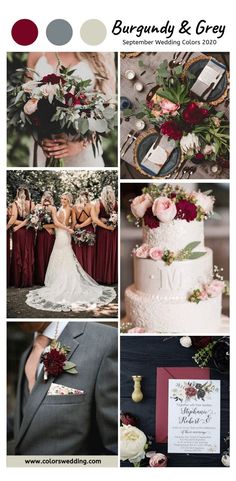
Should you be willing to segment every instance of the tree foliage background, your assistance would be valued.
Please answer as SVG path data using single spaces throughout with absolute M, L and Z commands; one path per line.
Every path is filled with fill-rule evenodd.
M 68 170 L 54 171 L 45 170 L 41 171 L 37 170 L 26 170 L 22 171 L 16 170 L 7 171 L 7 202 L 11 203 L 15 198 L 17 188 L 21 185 L 26 185 L 30 190 L 32 201 L 39 202 L 44 191 L 49 190 L 53 195 L 55 204 L 60 205 L 60 197 L 63 192 L 70 192 L 73 197 L 74 202 L 79 194 L 81 192 L 85 190 L 89 192 L 92 200 L 98 198 L 104 186 L 111 185 L 115 191 L 117 197 L 118 189 L 118 184 L 117 171 L 72 171 Z
M 12 126 L 8 128 L 7 145 L 8 166 L 13 167 L 29 167 L 29 156 L 30 142 L 32 142 L 30 134 L 27 130 L 17 129 Z M 27 52 L 8 52 L 7 57 L 7 71 L 8 83 L 14 85 L 18 84 L 19 80 L 23 80 L 22 74 L 17 73 L 17 69 L 26 67 L 28 54 Z M 109 132 L 108 136 L 102 139 L 103 155 L 105 166 L 112 167 L 117 166 L 117 129 L 112 130 L 114 131 Z M 117 70 L 117 55 L 115 56 L 116 66 L 116 72 Z

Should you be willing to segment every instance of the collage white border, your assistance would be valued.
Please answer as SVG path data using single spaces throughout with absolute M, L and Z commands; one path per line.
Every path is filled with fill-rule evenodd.
M 206 19 L 209 24 L 226 24 L 226 32 L 223 38 L 218 41 L 217 47 L 209 48 L 209 51 L 230 51 L 231 61 L 231 115 L 230 119 L 231 127 L 231 144 L 230 217 L 230 245 L 231 287 L 234 291 L 232 267 L 236 258 L 234 246 L 236 246 L 236 234 L 234 208 L 235 204 L 234 195 L 236 166 L 234 160 L 236 151 L 235 128 L 236 124 L 234 111 L 236 106 L 234 85 L 235 79 L 236 52 L 233 20 L 235 16 L 233 4 L 223 3 L 218 0 L 211 2 L 200 0 L 193 4 L 186 0 L 169 0 L 168 4 L 151 0 L 147 3 L 120 1 L 116 4 L 109 4 L 106 0 L 83 2 L 72 0 L 66 3 L 61 0 L 55 1 L 38 3 L 26 0 L 22 3 L 13 0 L 2 7 L 1 17 L 0 96 L 0 117 L 1 125 L 0 148 L 1 155 L 0 172 L 0 186 L 1 198 L 0 213 L 1 225 L 0 248 L 2 263 L 5 267 L 5 237 L 6 149 L 6 98 L 5 94 L 6 74 L 6 51 L 57 51 L 46 38 L 45 30 L 49 22 L 56 18 L 63 18 L 70 22 L 74 30 L 74 34 L 70 42 L 59 50 L 68 51 L 94 51 L 95 47 L 89 47 L 80 40 L 79 29 L 83 22 L 90 18 L 101 19 L 107 27 L 108 34 L 103 43 L 95 49 L 99 51 L 124 51 L 120 38 L 114 37 L 111 33 L 111 29 L 116 19 L 122 19 L 125 24 L 153 24 L 160 25 L 168 19 L 175 24 L 181 20 L 186 19 L 195 24 L 197 19 Z M 55 467 L 53 472 L 46 467 L 43 472 L 36 468 L 6 468 L 6 443 L 5 434 L 6 412 L 6 393 L 4 388 L 6 384 L 6 299 L 5 276 L 2 268 L 1 285 L 0 347 L 1 361 L 0 377 L 1 383 L 1 409 L 0 462 L 1 472 L 5 479 L 11 480 L 16 476 L 20 480 L 52 475 L 59 480 L 68 476 L 81 476 L 81 472 L 69 471 L 65 468 L 61 470 Z M 231 455 L 232 467 L 228 469 L 212 468 L 213 472 L 206 468 L 199 470 L 188 468 L 174 468 L 161 471 L 162 479 L 171 479 L 176 476 L 186 479 L 196 480 L 201 476 L 213 476 L 217 480 L 223 476 L 230 479 L 235 475 L 234 459 Z M 29 18 L 35 21 L 39 29 L 39 36 L 35 43 L 29 48 L 17 46 L 12 39 L 10 34 L 12 26 L 20 18 Z M 97 468 L 96 472 L 96 479 L 117 479 L 119 476 L 140 479 L 147 473 L 141 469 L 133 471 L 128 468 Z M 236 312 L 235 292 L 231 292 L 231 366 L 234 366 L 236 355 L 234 351 L 236 330 L 234 320 Z M 231 453 L 234 453 L 235 441 L 234 431 L 235 421 L 235 416 L 232 402 L 231 411 Z M 235 399 L 236 391 L 235 380 L 232 374 L 231 379 L 231 399 Z M 163 52 L 176 49 L 167 45 L 160 48 Z M 155 470 L 148 470 L 149 479 L 156 477 Z M 86 472 L 85 477 L 95 474 L 94 470 Z M 126 50 L 149 50 L 135 47 Z M 201 47 L 192 49 L 197 52 Z

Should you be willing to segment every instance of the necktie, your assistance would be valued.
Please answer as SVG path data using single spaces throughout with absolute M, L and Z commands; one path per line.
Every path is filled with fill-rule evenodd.
M 25 374 L 28 381 L 28 387 L 30 392 L 31 392 L 36 381 L 36 375 L 41 355 L 46 347 L 48 346 L 50 342 L 49 338 L 41 334 L 39 334 L 36 338 L 34 342 L 32 350 L 26 362 L 25 367 Z

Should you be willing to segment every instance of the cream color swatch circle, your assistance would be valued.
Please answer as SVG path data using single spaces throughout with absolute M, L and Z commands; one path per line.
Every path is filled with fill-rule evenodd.
M 103 42 L 106 37 L 107 33 L 107 31 L 106 27 L 103 22 L 97 19 L 90 19 L 83 23 L 80 30 L 80 34 L 82 39 L 86 44 L 91 45 L 97 45 Z

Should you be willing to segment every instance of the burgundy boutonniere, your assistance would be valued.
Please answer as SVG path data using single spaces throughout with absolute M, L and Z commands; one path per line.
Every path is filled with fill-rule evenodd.
M 55 340 L 53 340 L 50 345 L 48 351 L 41 355 L 41 361 L 44 366 L 44 381 L 46 381 L 50 375 L 55 377 L 59 375 L 64 371 L 70 374 L 77 374 L 78 372 L 76 368 L 76 364 L 73 363 L 67 360 L 68 353 L 70 352 L 70 348 L 65 346 L 61 345 L 61 343 Z

